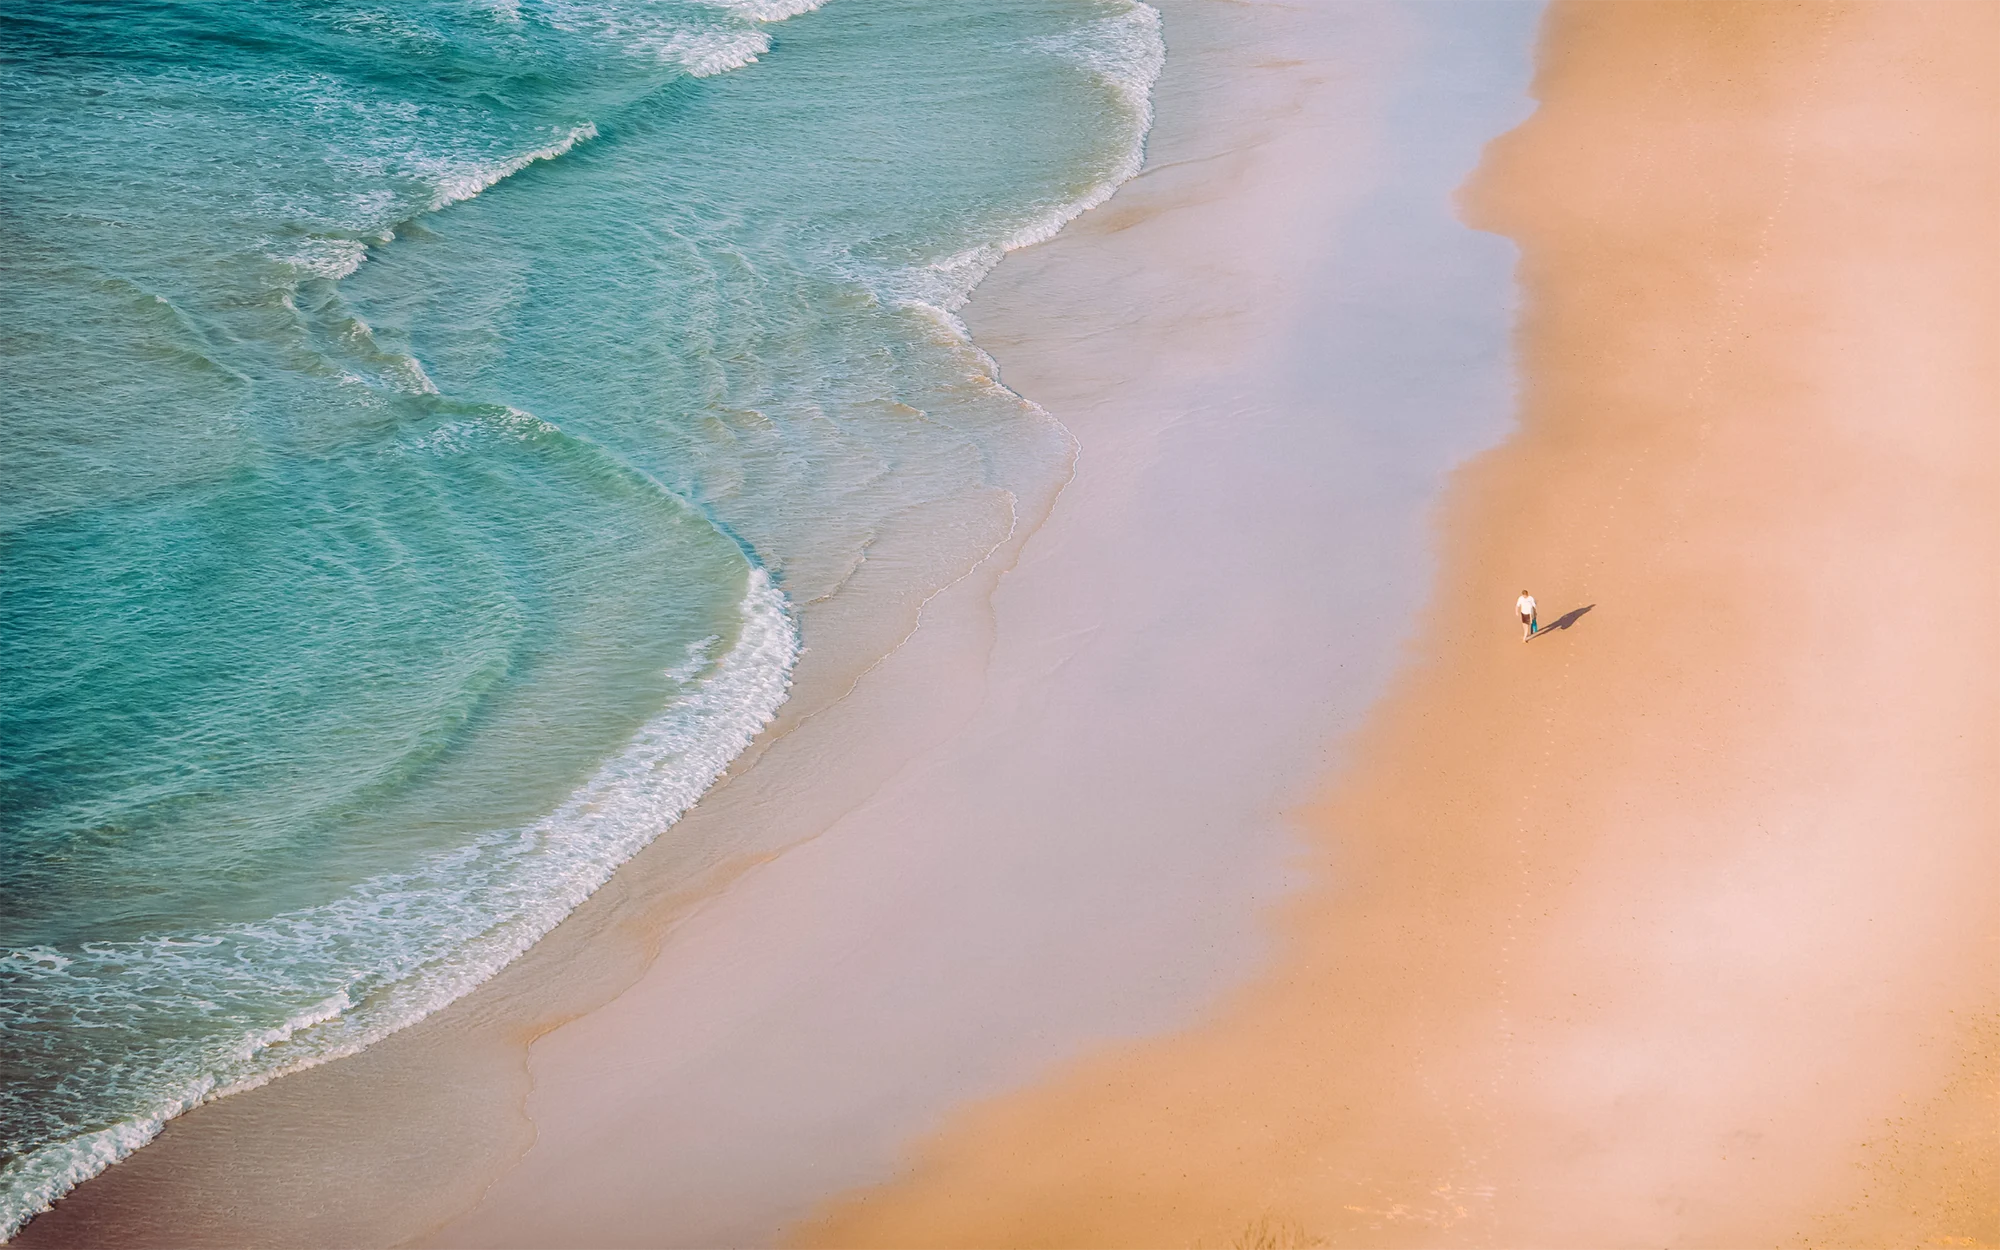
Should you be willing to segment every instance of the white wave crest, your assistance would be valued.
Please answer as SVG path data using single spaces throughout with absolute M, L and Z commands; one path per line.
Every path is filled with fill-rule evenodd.
M 1136 1 L 1112 16 L 1085 23 L 1063 34 L 1030 41 L 1032 50 L 1058 56 L 1099 77 L 1115 91 L 1126 117 L 1130 141 L 1106 176 L 1073 200 L 1044 207 L 1001 238 L 976 245 L 924 265 L 904 268 L 869 284 L 886 303 L 914 310 L 934 320 L 953 337 L 969 341 L 970 335 L 956 315 L 977 286 L 1008 252 L 1046 242 L 1079 215 L 1104 203 L 1143 167 L 1146 139 L 1154 119 L 1150 93 L 1165 63 L 1166 49 L 1158 10 Z
M 339 238 L 316 238 L 302 241 L 291 252 L 273 255 L 273 259 L 292 266 L 302 277 L 313 277 L 336 281 L 355 272 L 367 258 L 368 245 L 360 240 Z
M 680 63 L 693 77 L 708 77 L 754 63 L 770 47 L 770 36 L 762 30 L 746 28 L 733 30 L 698 31 L 674 31 L 661 37 L 649 50 L 662 61 Z
M 604 4 L 593 0 L 557 0 L 546 12 L 547 20 L 558 29 L 598 40 L 621 49 L 624 53 L 682 67 L 693 77 L 708 77 L 752 64 L 770 48 L 770 36 L 759 24 L 773 22 L 817 6 L 778 0 L 743 0 L 739 3 L 706 3 L 713 16 L 706 20 L 689 12 L 666 16 L 643 8 Z
M 354 1003 L 344 989 L 319 1003 L 289 1018 L 276 1027 L 252 1034 L 243 1040 L 232 1056 L 239 1062 L 249 1061 L 257 1052 L 289 1040 L 304 1029 L 327 1022 L 352 1007 Z
M 1141 129 L 1149 129 L 1152 121 L 1151 92 L 1166 58 L 1160 13 L 1147 4 L 1136 3 L 1123 12 L 1087 23 L 1066 33 L 1030 40 L 1029 47 L 1061 57 L 1086 68 L 1114 87 L 1141 121 Z
M 543 147 L 491 165 L 455 164 L 436 175 L 438 180 L 428 208 L 435 211 L 476 196 L 488 188 L 537 161 L 553 159 L 567 153 L 579 143 L 598 137 L 595 123 L 586 122 L 571 129 L 557 141 Z
M 8 953 L 9 974 L 59 996 L 81 1021 L 129 1015 L 123 988 L 135 969 L 144 973 L 151 999 L 210 1009 L 242 992 L 268 993 L 267 970 L 284 969 L 306 1005 L 278 1025 L 212 1039 L 203 1052 L 116 1074 L 153 1092 L 124 1122 L 33 1149 L 0 1168 L 0 1242 L 71 1189 L 152 1140 L 168 1120 L 200 1104 L 357 1051 L 457 1000 L 519 956 L 607 881 L 616 868 L 681 818 L 763 728 L 786 697 L 800 645 L 785 599 L 760 566 L 749 567 L 736 642 L 718 658 L 709 658 L 717 639 L 702 639 L 670 673 L 682 694 L 557 809 L 528 827 L 496 831 L 402 872 L 369 879 L 332 902 L 193 938 L 90 943 L 63 956 L 41 947 Z
M 50 1208 L 54 1200 L 151 1141 L 171 1117 L 191 1108 L 201 1100 L 197 1097 L 153 1115 L 131 1120 L 38 1149 L 8 1165 L 0 1175 L 0 1242 L 11 1238 L 30 1217 Z
M 1166 53 L 1160 13 L 1149 5 L 1135 2 L 1124 12 L 1083 25 L 1070 32 L 1033 41 L 1031 46 L 1081 66 L 1111 86 L 1132 118 L 1133 136 L 1120 162 L 1105 179 L 1076 201 L 1055 207 L 1025 225 L 1001 245 L 1004 252 L 1046 241 L 1077 216 L 1107 201 L 1120 185 L 1139 173 L 1144 161 L 1145 139 L 1153 124 L 1152 90 L 1164 66 Z
M 727 10 L 745 19 L 761 22 L 778 22 L 821 8 L 827 0 L 703 0 L 709 5 Z

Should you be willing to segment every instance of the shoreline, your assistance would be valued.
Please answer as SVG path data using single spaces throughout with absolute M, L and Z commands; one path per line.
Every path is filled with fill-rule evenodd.
M 1049 519 L 938 595 L 905 645 L 800 730 L 759 746 L 684 820 L 511 968 L 448 1009 L 356 1055 L 199 1109 L 24 1229 L 19 1243 L 678 1244 L 768 1240 L 833 1193 L 889 1175 L 901 1148 L 961 1101 L 1019 1085 L 1096 1044 L 1178 1028 L 1267 954 L 1260 914 L 1295 884 L 1293 809 L 1326 759 L 1323 741 L 1355 723 L 1386 679 L 1427 577 L 1426 510 L 1446 469 L 1503 432 L 1508 248 L 1450 221 L 1433 165 L 1460 163 L 1496 132 L 1495 106 L 1523 112 L 1529 6 L 1501 6 L 1455 35 L 1390 6 L 1345 6 L 1327 15 L 1167 4 L 1169 55 L 1145 172 L 1049 242 L 1008 255 L 961 314 L 1014 390 L 1059 416 L 1085 442 L 1077 477 Z M 1359 586 L 1387 621 L 1346 639 L 1314 636 Z M 1415 85 L 1399 80 L 1421 45 L 1453 42 Z M 1184 585 L 1190 560 L 1222 569 L 1205 602 Z M 723 849 L 692 879 L 662 868 L 700 855 Z M 1272 473 L 1263 448 L 1288 445 L 1292 463 Z
M 1994 950 L 2000 782 L 2000 574 L 2000 381 L 1991 345 L 2000 339 L 2000 97 L 1981 59 L 2000 39 L 2000 7 L 1989 5 L 1694 6 L 1556 4 L 1538 55 L 1535 117 L 1493 145 L 1463 196 L 1472 218 L 1522 246 L 1522 431 L 1457 474 L 1444 510 L 1444 569 L 1411 661 L 1314 812 L 1316 885 L 1285 911 L 1278 965 L 1186 1035 L 1100 1052 L 1032 1090 L 960 1111 L 889 1184 L 848 1195 L 794 1234 L 811 1245 L 1997 1244 L 2000 1233 L 2000 954 Z M 1524 582 L 1555 629 L 1522 646 L 1509 609 Z

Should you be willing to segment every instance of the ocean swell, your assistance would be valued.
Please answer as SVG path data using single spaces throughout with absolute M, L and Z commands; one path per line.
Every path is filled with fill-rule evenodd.
M 75 1072 L 126 1113 L 107 1127 L 73 1134 L 38 1132 L 48 1112 L 12 1083 L 0 1091 L 0 1133 L 8 1152 L 0 1171 L 0 1242 L 75 1186 L 152 1140 L 168 1120 L 201 1104 L 356 1051 L 459 998 L 510 962 L 604 883 L 617 866 L 680 818 L 772 717 L 784 698 L 800 644 L 782 593 L 747 553 L 740 633 L 721 655 L 712 635 L 664 674 L 680 694 L 566 801 L 534 825 L 489 833 L 400 872 L 373 877 L 331 902 L 209 932 L 56 948 L 34 944 L 0 950 L 0 1030 L 21 1042 L 58 1025 L 70 1035 L 121 1038 L 124 1048 Z M 392 165 L 430 187 L 416 211 L 436 213 L 471 199 L 536 163 L 558 159 L 599 134 L 595 123 L 583 121 L 547 143 L 497 161 L 408 150 Z M 302 278 L 336 283 L 358 271 L 373 247 L 388 246 L 409 211 L 388 191 L 349 196 L 365 218 L 341 233 L 272 243 L 266 254 Z M 347 364 L 333 366 L 343 383 L 419 397 L 439 397 L 416 356 L 379 349 L 369 324 L 337 310 L 334 337 Z M 649 28 L 649 50 L 698 77 L 749 64 L 770 42 L 756 26 L 694 32 L 662 22 Z M 135 1023 L 135 982 L 151 1015 L 183 1021 L 253 1019 L 273 998 L 311 1001 L 278 1024 L 188 1035 L 184 1026 L 149 1035 Z M 403 447 L 413 452 L 466 450 L 466 440 L 512 424 L 533 435 L 563 438 L 555 427 L 514 408 L 500 421 L 449 422 Z M 317 113 L 358 111 L 318 76 L 305 96 Z M 364 173 L 387 171 L 393 163 L 374 157 L 354 164 Z
M 785 695 L 800 644 L 783 597 L 761 568 L 751 567 L 741 605 L 742 632 L 724 653 L 711 657 L 712 638 L 695 645 L 670 674 L 684 693 L 556 810 L 534 825 L 484 835 L 469 845 L 429 856 L 411 870 L 370 879 L 332 902 L 203 935 L 85 944 L 68 955 L 37 947 L 0 955 L 0 1027 L 22 1028 L 52 1001 L 63 1002 L 70 1027 L 119 1033 L 130 1028 L 129 979 L 143 978 L 150 1007 L 193 1018 L 281 993 L 314 1000 L 276 1027 L 208 1036 L 192 1051 L 176 1044 L 147 1048 L 97 1076 L 143 1097 L 145 1107 L 120 1124 L 39 1146 L 0 1169 L 0 1239 L 76 1185 L 150 1141 L 168 1120 L 198 1105 L 357 1051 L 466 994 L 528 948 L 604 883 L 616 868 L 681 817 L 774 716 Z
M 1 1090 L 0 1239 L 191 1107 L 355 1051 L 463 996 L 529 947 L 682 815 L 768 724 L 789 691 L 802 633 L 782 584 L 807 611 L 848 592 L 885 531 L 907 524 L 930 542 L 884 602 L 919 605 L 1011 534 L 1017 500 L 1058 489 L 1073 443 L 1050 416 L 1005 390 L 955 314 L 1005 252 L 1047 239 L 1139 170 L 1164 46 L 1154 9 L 1115 1 L 995 12 L 999 40 L 917 5 L 901 13 L 912 50 L 867 74 L 896 23 L 862 14 L 837 63 L 788 101 L 763 74 L 696 84 L 771 52 L 770 24 L 819 9 L 818 0 L 721 0 L 663 5 L 577 0 L 412 7 L 392 22 L 337 11 L 319 48 L 266 12 L 196 4 L 160 7 L 167 40 L 175 23 L 251 23 L 226 67 L 138 50 L 146 70 L 106 74 L 94 112 L 59 75 L 27 80 L 13 148 L 40 172 L 27 284 L 55 292 L 37 325 L 82 310 L 46 351 L 52 379 L 26 401 L 75 480 L 34 515 L 50 575 L 32 589 L 81 583 L 112 623 L 72 635 L 46 614 L 54 723 L 86 718 L 62 666 L 76 653 L 103 669 L 150 645 L 162 663 L 104 696 L 110 730 L 50 739 L 97 771 L 47 769 L 26 783 L 54 815 L 37 869 L 87 902 L 97 880 L 71 867 L 70 843 L 144 864 L 222 865 L 239 919 L 133 921 L 138 908 L 9 928 L 0 953 L 0 1037 L 36 1052 L 33 1076 Z M 551 621 L 572 629 L 569 678 L 664 692 L 620 720 L 508 822 L 437 814 L 406 794 L 450 770 L 508 693 L 558 664 Z M 826 92 L 840 90 L 851 118 L 885 118 L 964 166 L 965 182 L 882 201 L 907 173 L 854 150 L 807 196 L 795 184 L 842 135 L 807 133 Z M 1071 164 L 978 165 L 994 136 L 1032 132 L 1014 116 L 957 133 L 928 98 L 1032 112 L 1051 89 Z M 245 598 L 240 639 L 129 598 L 196 573 Z M 314 753 L 375 741 L 349 807 L 288 826 L 268 776 L 349 800 Z M 213 725 L 168 704 L 182 674 L 208 665 L 246 711 Z M 137 336 L 127 312 L 64 293 L 109 290 L 165 290 L 177 320 Z M 376 705 L 297 734 L 262 705 L 296 701 L 300 726 L 335 697 Z M 144 163 L 123 119 L 181 109 Z M 603 604 L 632 638 L 659 642 L 635 684 Z M 340 875 L 361 817 L 363 852 L 396 864 Z M 110 167 L 63 198 L 45 190 L 93 159 Z M 129 541 L 107 573 L 59 560 Z M 996 66 L 1023 75 L 1021 92 L 967 88 Z M 641 530 L 700 530 L 701 559 Z M 296 851 L 302 883 L 258 877 L 280 854 Z M 150 821 L 154 807 L 223 813 L 227 820 Z M 409 835 L 379 810 L 398 802 L 426 814 Z M 121 710 L 137 705 L 168 728 L 147 739 Z M 402 659 L 349 654 L 357 639 L 406 648 Z M 213 364 L 168 377 L 188 340 Z M 146 791 L 68 797 L 99 777 Z M 199 867 L 169 889 L 206 906 Z M 652 622 L 655 608 L 687 612 L 685 633 Z M 140 224 L 75 211 L 115 201 Z M 0 511 L 0 536 L 15 540 L 29 522 Z M 763 167 L 778 142 L 792 142 L 784 169 Z M 529 728 L 553 715 L 540 703 L 518 713 Z M 177 205 L 143 231 L 146 203 Z M 713 591 L 713 621 L 686 605 Z M 358 47 L 385 59 L 356 73 Z M 210 183 L 187 181 L 216 152 Z

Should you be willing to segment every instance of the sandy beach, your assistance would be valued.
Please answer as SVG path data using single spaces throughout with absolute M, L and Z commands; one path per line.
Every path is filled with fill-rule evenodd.
M 1008 254 L 961 315 L 1002 382 L 1075 442 L 1074 472 L 978 499 L 1004 539 L 930 595 L 849 593 L 810 604 L 792 701 L 697 806 L 515 963 L 454 1004 L 356 1054 L 199 1107 L 22 1229 L 19 1246 L 2000 1245 L 2000 260 L 2000 4 L 1160 4 L 1167 50 L 1143 172 L 1052 240 Z M 1524 586 L 1538 596 L 1543 634 L 1523 645 L 1512 610 Z M 920 563 L 916 543 L 870 550 L 888 582 Z M 748 73 L 782 72 L 805 12 Z
M 1545 19 L 1532 120 L 1491 147 L 1463 196 L 1468 219 L 1521 245 L 1521 433 L 1456 476 L 1444 517 L 1444 567 L 1412 659 L 1313 815 L 1315 886 L 1284 913 L 1278 967 L 1188 1035 L 1100 1054 L 1033 1092 L 972 1108 L 914 1155 L 907 1178 L 839 1202 L 796 1235 L 810 1245 L 1990 1245 L 2000 1241 L 2000 683 L 2000 506 L 2000 214 L 2000 94 L 1991 70 L 2000 17 L 1995 5 L 1556 5 Z M 1509 611 L 1524 584 L 1538 596 L 1545 633 L 1524 647 Z
M 1168 52 L 1143 174 L 1051 241 L 1010 254 L 962 314 L 1007 386 L 1053 413 L 1077 440 L 1076 470 L 1057 498 L 1022 491 L 1010 539 L 928 602 L 811 605 L 798 681 L 778 722 L 694 810 L 524 957 L 460 1002 L 356 1055 L 199 1108 L 26 1227 L 25 1245 L 767 1245 L 840 1193 L 892 1178 L 910 1149 L 962 1104 L 1019 1088 L 1099 1047 L 1183 1028 L 1271 956 L 1267 912 L 1299 885 L 1300 813 L 1388 683 L 1433 579 L 1432 513 L 1451 467 L 1505 437 L 1511 417 L 1512 245 L 1456 219 L 1450 197 L 1486 142 L 1525 116 L 1535 5 L 1234 5 L 1162 4 Z M 874 665 L 847 637 L 905 639 Z

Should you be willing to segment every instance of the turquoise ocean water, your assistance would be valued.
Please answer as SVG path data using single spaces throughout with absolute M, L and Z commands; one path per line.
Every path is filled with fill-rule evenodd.
M 361 1047 L 468 991 L 533 942 L 688 807 L 774 716 L 817 650 L 856 668 L 895 639 L 877 627 L 978 562 L 1069 469 L 1067 432 L 1003 387 L 950 314 L 1004 251 L 1046 236 L 1136 170 L 1163 51 L 1156 13 L 1130 0 L 832 0 L 398 0 L 0 1 L 0 306 L 0 396 L 0 1073 L 0 1237 L 195 1103 Z

